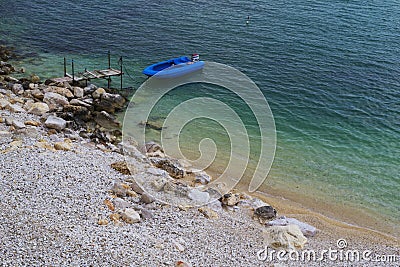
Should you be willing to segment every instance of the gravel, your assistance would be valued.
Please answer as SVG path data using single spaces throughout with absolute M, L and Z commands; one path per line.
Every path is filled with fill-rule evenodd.
M 129 176 L 121 174 L 110 167 L 112 163 L 125 160 L 121 154 L 102 152 L 84 140 L 71 143 L 74 148 L 70 151 L 55 151 L 33 146 L 40 138 L 51 142 L 55 139 L 64 139 L 60 133 L 50 138 L 43 127 L 35 127 L 36 135 L 25 134 L 0 137 L 0 258 L 1 266 L 174 266 L 179 259 L 196 266 L 274 266 L 278 261 L 260 261 L 257 257 L 257 252 L 264 248 L 263 228 L 258 222 L 251 219 L 252 212 L 245 207 L 218 211 L 219 219 L 207 219 L 196 209 L 182 210 L 176 207 L 154 203 L 141 205 L 152 213 L 152 218 L 133 224 L 124 223 L 103 225 L 98 224 L 99 219 L 108 219 L 111 212 L 102 202 L 111 196 L 109 191 L 116 181 L 125 181 Z M 379 253 L 398 253 L 398 246 L 372 243 L 369 232 L 358 239 L 351 239 L 351 248 L 370 249 Z M 335 240 L 339 237 L 336 232 L 322 230 L 315 237 L 310 239 L 306 249 L 322 249 L 335 248 Z M 333 262 L 303 262 L 289 261 L 277 266 L 352 266 L 339 261 Z M 39 121 L 39 117 L 31 114 L 19 113 L 11 116 L 20 121 L 32 120 Z M 10 143 L 18 138 L 22 141 L 17 148 L 10 149 Z M 353 266 L 377 266 L 372 262 L 362 261 Z M 6 117 L 11 115 L 8 111 L 0 111 L 0 117 Z M 0 131 L 7 131 L 9 127 L 0 122 Z M 149 166 L 138 166 L 139 171 Z M 350 237 L 358 236 L 346 232 Z M 380 263 L 379 266 L 393 266 Z

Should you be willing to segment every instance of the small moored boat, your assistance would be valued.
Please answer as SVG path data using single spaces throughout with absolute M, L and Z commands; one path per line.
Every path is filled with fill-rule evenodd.
M 195 71 L 200 70 L 204 67 L 204 62 L 199 60 L 199 55 L 194 53 L 190 59 L 185 56 L 175 58 L 164 61 L 151 65 L 147 67 L 143 70 L 143 74 L 150 76 L 156 75 L 156 77 L 161 78 L 172 78 L 182 76 L 191 73 Z

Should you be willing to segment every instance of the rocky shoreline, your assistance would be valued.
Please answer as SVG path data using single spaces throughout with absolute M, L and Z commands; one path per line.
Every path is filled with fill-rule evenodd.
M 303 250 L 311 247 L 315 249 L 330 245 L 323 237 L 324 231 L 296 218 L 281 216 L 274 207 L 257 198 L 241 192 L 233 192 L 218 196 L 218 200 L 206 205 L 213 192 L 200 190 L 213 179 L 207 173 L 195 171 L 177 159 L 171 159 L 163 153 L 162 147 L 154 143 L 149 143 L 139 151 L 135 146 L 123 142 L 120 123 L 113 114 L 124 108 L 127 102 L 121 95 L 111 93 L 92 84 L 84 86 L 43 82 L 36 76 L 20 79 L 11 76 L 18 69 L 3 60 L 0 64 L 0 151 L 2 200 L 0 204 L 0 213 L 4 222 L 0 225 L 0 260 L 4 266 L 58 265 L 101 266 L 108 265 L 149 266 L 204 266 L 261 265 L 282 266 L 277 259 L 262 263 L 256 254 L 268 245 L 271 249 L 289 251 Z M 319 262 L 294 262 L 285 262 L 285 266 L 320 266 Z M 374 250 L 390 253 L 399 249 L 394 246 L 379 247 L 373 246 Z M 165 197 L 175 205 L 169 205 L 156 200 Z M 153 190 L 144 192 L 137 181 Z M 366 245 L 362 240 L 353 242 L 360 246 Z M 369 261 L 364 261 L 365 266 L 372 266 Z

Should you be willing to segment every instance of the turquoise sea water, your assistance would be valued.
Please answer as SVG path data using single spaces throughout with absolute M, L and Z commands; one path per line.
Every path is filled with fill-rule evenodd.
M 18 48 L 20 54 L 25 55 L 21 62 L 28 70 L 46 78 L 61 76 L 63 71 L 63 57 L 74 59 L 78 70 L 107 67 L 107 50 L 111 50 L 114 68 L 120 55 L 124 57 L 125 66 L 131 77 L 125 76 L 124 85 L 137 88 L 146 78 L 139 72 L 148 64 L 172 57 L 199 52 L 202 59 L 226 64 L 241 70 L 257 84 L 267 99 L 274 115 L 277 131 L 277 153 L 267 184 L 307 195 L 312 194 L 324 201 L 349 205 L 380 213 L 395 222 L 400 218 L 400 92 L 400 5 L 395 1 L 251 1 L 235 0 L 222 2 L 214 1 L 132 1 L 122 0 L 94 2 L 72 1 L 0 1 L 0 40 Z M 223 89 L 199 84 L 171 92 L 156 110 L 153 117 L 162 117 L 175 105 L 194 96 L 208 96 L 218 98 L 237 108 L 251 136 L 253 157 L 257 156 L 257 127 L 251 114 L 242 103 Z M 188 154 L 208 132 L 214 130 L 217 138 L 221 133 L 216 125 L 199 121 L 191 127 L 181 139 Z M 222 135 L 218 138 L 223 148 L 227 138 Z M 251 18 L 248 27 L 245 22 L 248 14 Z M 223 155 L 219 164 L 223 164 Z

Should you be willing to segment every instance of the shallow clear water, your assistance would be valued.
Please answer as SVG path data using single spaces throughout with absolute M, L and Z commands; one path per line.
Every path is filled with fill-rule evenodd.
M 152 1 L 103 1 L 98 3 L 77 1 L 0 1 L 0 33 L 2 40 L 17 47 L 20 53 L 26 56 L 21 62 L 28 70 L 46 78 L 61 76 L 63 71 L 63 57 L 67 57 L 68 63 L 74 58 L 77 70 L 103 68 L 107 66 L 107 49 L 112 51 L 112 64 L 115 68 L 120 54 L 124 57 L 125 69 L 130 75 L 125 75 L 124 85 L 137 88 L 146 78 L 139 72 L 148 64 L 176 56 L 198 52 L 204 60 L 214 61 L 232 66 L 244 72 L 260 87 L 269 102 L 276 121 L 278 144 L 276 156 L 267 184 L 278 185 L 292 191 L 299 190 L 294 185 L 328 202 L 343 203 L 368 208 L 396 219 L 400 217 L 399 183 L 400 143 L 400 44 L 400 7 L 396 1 L 250 1 L 234 0 L 227 3 L 212 1 Z M 240 117 L 245 120 L 253 142 L 252 153 L 257 157 L 257 128 L 251 113 L 234 97 L 222 89 L 201 85 L 194 85 L 195 89 L 182 88 L 171 92 L 154 112 L 154 117 L 163 117 L 168 110 L 181 101 L 196 96 L 211 96 L 223 100 L 240 110 Z M 182 143 L 188 154 L 210 130 L 216 130 L 215 136 L 221 133 L 217 127 L 207 127 L 210 123 L 200 121 L 185 130 L 187 134 L 182 136 Z M 226 141 L 222 134 L 220 138 L 222 149 Z M 245 26 L 247 15 L 251 15 L 250 24 Z

